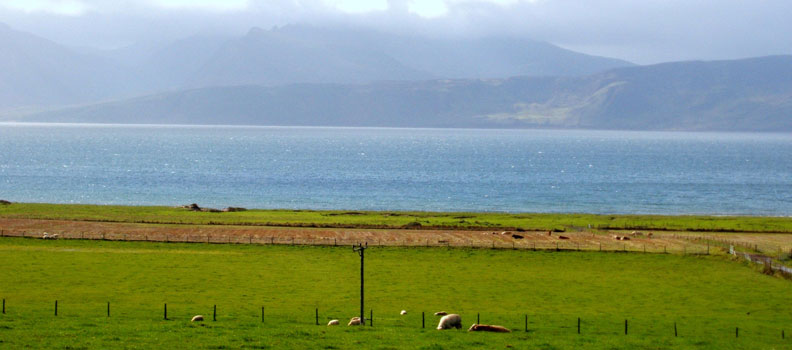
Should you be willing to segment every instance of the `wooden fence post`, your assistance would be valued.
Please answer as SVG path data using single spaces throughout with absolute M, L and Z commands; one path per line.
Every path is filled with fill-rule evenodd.
M 58 316 L 58 301 L 56 300 L 55 299 L 54 315 L 57 316 Z
M 369 323 L 370 327 L 373 327 L 373 309 L 370 310 L 370 314 Z
M 625 319 L 625 335 L 629 334 L 628 333 L 628 321 L 629 320 Z
M 107 317 L 110 317 L 110 302 L 107 302 Z
M 216 303 L 213 308 L 213 321 L 216 321 L 217 309 Z
M 422 328 L 425 328 L 425 312 L 422 312 Z
M 319 325 L 319 319 L 318 308 L 315 308 L 315 325 Z
M 674 334 L 676 338 L 678 335 L 677 327 L 677 323 L 675 321 L 674 324 Z
M 261 321 L 263 324 L 264 320 L 264 306 L 262 306 L 261 309 Z
M 577 333 L 580 334 L 581 332 L 581 320 L 578 316 L 577 323 Z
M 524 322 L 525 327 L 524 328 L 525 332 L 528 332 L 528 317 L 526 313 L 525 316 L 525 324 Z
M 165 303 L 164 306 L 164 320 L 168 320 L 167 315 L 167 303 Z

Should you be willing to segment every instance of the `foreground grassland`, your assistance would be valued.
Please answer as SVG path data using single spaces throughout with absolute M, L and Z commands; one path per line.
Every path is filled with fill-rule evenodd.
M 63 240 L 55 241 L 0 237 L 0 297 L 6 299 L 6 314 L 0 315 L 0 348 L 108 349 L 135 348 L 278 349 L 405 349 L 506 349 L 778 349 L 792 346 L 789 338 L 781 339 L 781 329 L 792 330 L 790 281 L 758 273 L 754 267 L 724 257 L 582 252 L 540 252 L 509 250 L 425 248 L 370 248 L 366 254 L 366 308 L 374 311 L 374 327 L 314 326 L 315 308 L 319 309 L 321 324 L 335 317 L 344 321 L 359 311 L 359 256 L 348 247 L 269 246 Z M 483 323 L 500 324 L 516 331 L 508 334 L 479 334 L 433 330 L 437 319 L 429 313 L 440 310 L 461 313 L 465 327 L 475 322 L 478 312 Z M 198 313 L 210 319 L 202 324 L 191 324 L 188 319 Z M 427 311 L 426 329 L 421 329 L 421 311 Z M 218 306 L 218 320 L 211 322 L 212 306 Z M 163 303 L 167 303 L 169 320 L 163 320 Z M 582 334 L 577 335 L 577 317 L 582 319 Z M 624 320 L 629 319 L 629 335 L 624 335 Z M 59 300 L 58 317 L 54 316 L 54 300 Z M 524 332 L 524 315 L 528 315 L 528 332 Z M 111 303 L 111 317 L 106 316 L 107 302 Z M 679 337 L 674 337 L 674 322 L 678 325 Z M 401 309 L 409 310 L 406 316 L 398 315 Z M 264 323 L 261 319 L 262 305 L 265 309 Z
M 0 218 L 74 220 L 137 223 L 171 224 L 288 226 L 305 227 L 388 228 L 428 228 L 481 229 L 494 228 L 536 230 L 555 230 L 562 231 L 580 228 L 619 230 L 631 229 L 712 232 L 755 232 L 792 233 L 792 217 L 751 217 L 627 215 L 472 213 L 412 212 L 322 211 L 300 210 L 251 210 L 240 212 L 217 213 L 209 212 L 193 212 L 182 208 L 143 206 L 111 206 L 15 203 L 11 205 L 0 205 Z

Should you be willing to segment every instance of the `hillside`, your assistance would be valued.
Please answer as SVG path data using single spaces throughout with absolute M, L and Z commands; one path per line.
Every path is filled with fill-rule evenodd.
M 524 77 L 482 80 L 477 79 L 437 80 L 413 82 L 382 82 L 366 84 L 299 84 L 279 87 L 245 86 L 205 88 L 154 95 L 133 99 L 32 114 L 21 120 L 47 122 L 291 125 L 421 127 L 497 127 L 520 128 L 538 127 L 649 130 L 792 131 L 792 56 L 773 56 L 733 61 L 684 62 L 617 69 L 584 77 Z
M 382 81 L 416 81 L 444 78 L 504 78 L 512 76 L 567 75 L 586 74 L 632 65 L 625 61 L 587 55 L 563 49 L 554 45 L 518 37 L 454 38 L 432 38 L 423 36 L 390 34 L 369 30 L 326 27 L 288 26 L 266 30 L 254 28 L 242 36 L 225 36 L 209 33 L 154 45 L 139 44 L 107 51 L 83 50 L 68 47 L 28 33 L 17 31 L 0 23 L 0 99 L 0 113 L 7 118 L 11 109 L 40 109 L 125 98 L 168 91 L 220 86 L 256 85 L 261 86 L 277 86 L 291 84 L 358 84 Z

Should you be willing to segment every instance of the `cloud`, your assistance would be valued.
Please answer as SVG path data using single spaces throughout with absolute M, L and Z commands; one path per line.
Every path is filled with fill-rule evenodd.
M 773 54 L 792 54 L 792 41 L 785 38 L 792 30 L 792 23 L 787 17 L 792 11 L 792 0 L 642 0 L 307 0 L 4 0 L 0 5 L 0 22 L 70 45 L 112 47 L 141 41 L 168 40 L 206 32 L 240 35 L 253 26 L 266 28 L 294 23 L 300 24 L 362 26 L 393 32 L 421 33 L 427 35 L 462 35 L 466 36 L 511 35 L 534 38 L 588 53 L 627 59 L 640 63 L 695 59 L 722 59 Z

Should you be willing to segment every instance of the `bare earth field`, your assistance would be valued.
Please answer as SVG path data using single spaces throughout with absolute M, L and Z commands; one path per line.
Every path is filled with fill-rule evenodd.
M 182 242 L 272 244 L 333 245 L 349 245 L 361 242 L 377 246 L 446 246 L 496 248 L 631 251 L 690 253 L 706 253 L 708 244 L 710 253 L 724 252 L 724 247 L 733 244 L 768 253 L 792 250 L 792 235 L 782 234 L 740 233 L 652 232 L 652 237 L 648 237 L 648 231 L 633 235 L 631 231 L 588 231 L 553 233 L 535 231 L 521 232 L 511 231 L 399 229 L 304 228 L 263 226 L 207 225 L 171 225 L 58 220 L 18 219 L 0 218 L 0 228 L 4 236 L 42 237 L 45 232 L 49 235 L 58 234 L 59 238 Z M 617 240 L 615 236 L 626 237 L 630 240 Z

